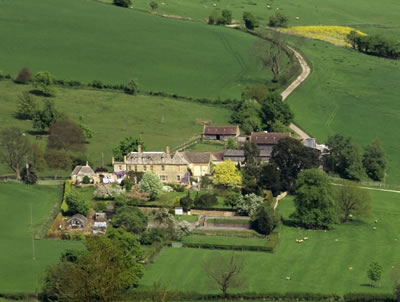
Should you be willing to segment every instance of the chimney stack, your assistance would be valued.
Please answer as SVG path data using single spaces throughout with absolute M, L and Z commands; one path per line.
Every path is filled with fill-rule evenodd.
M 86 161 L 86 166 L 90 166 L 88 164 L 88 161 Z
M 124 155 L 124 163 L 126 163 L 126 155 Z
M 112 165 L 114 165 L 115 160 L 113 156 L 112 159 Z
M 142 153 L 142 147 L 139 143 L 138 148 L 138 153 Z
M 170 148 L 168 145 L 166 148 L 166 152 L 167 156 L 170 156 Z

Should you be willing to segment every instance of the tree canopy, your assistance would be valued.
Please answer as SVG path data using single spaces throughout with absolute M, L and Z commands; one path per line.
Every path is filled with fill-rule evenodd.
M 232 161 L 228 160 L 216 166 L 214 173 L 214 177 L 213 180 L 214 185 L 218 185 L 226 187 L 232 187 L 240 185 L 242 182 L 242 177 L 240 172 Z
M 159 177 L 155 174 L 151 172 L 145 172 L 140 182 L 140 191 L 149 193 L 150 200 L 155 200 L 161 192 L 163 186 Z
M 44 95 L 50 96 L 55 94 L 56 90 L 54 86 L 55 82 L 55 78 L 50 72 L 46 71 L 41 71 L 36 74 L 33 79 L 33 85 L 34 87 L 39 89 Z
M 375 138 L 375 140 L 365 147 L 364 150 L 362 162 L 368 176 L 372 179 L 376 181 L 381 181 L 385 177 L 386 164 L 385 153 L 381 144 L 379 140 Z
M 141 138 L 138 138 L 128 137 L 121 141 L 120 140 L 119 146 L 115 147 L 113 150 L 113 155 L 116 161 L 122 161 L 125 155 L 129 154 L 131 152 L 137 152 L 139 147 L 137 146 L 141 145 L 143 152 L 146 148 Z
M 133 234 L 138 234 L 142 232 L 146 229 L 147 225 L 147 217 L 142 213 L 140 209 L 134 206 L 125 205 L 117 209 L 116 213 L 113 217 L 112 221 L 112 225 L 117 228 L 121 228 L 128 232 L 135 233 Z
M 74 214 L 78 213 L 83 215 L 86 216 L 88 215 L 91 207 L 91 202 L 87 200 L 83 199 L 83 198 L 80 193 L 75 190 L 73 190 L 66 194 L 65 199 L 68 206 L 69 211 L 73 214 Z
M 85 138 L 82 129 L 77 124 L 72 121 L 68 120 L 60 120 L 55 122 L 51 125 L 49 129 L 48 146 L 49 148 L 69 150 L 69 151 L 82 152 L 85 150 Z

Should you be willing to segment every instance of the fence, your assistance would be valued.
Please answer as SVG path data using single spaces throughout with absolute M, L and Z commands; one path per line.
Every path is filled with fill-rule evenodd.
M 191 146 L 195 144 L 202 139 L 201 135 L 199 135 L 194 137 L 193 137 L 189 139 L 181 144 L 177 146 L 172 149 L 173 152 L 178 151 L 180 151 L 190 147 Z

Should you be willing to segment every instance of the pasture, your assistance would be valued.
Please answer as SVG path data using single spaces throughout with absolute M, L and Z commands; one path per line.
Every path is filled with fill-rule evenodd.
M 0 50 L 0 70 L 15 76 L 22 67 L 27 66 L 34 72 L 48 70 L 59 79 L 70 79 L 85 82 L 100 80 L 106 83 L 126 83 L 131 79 L 136 79 L 140 89 L 148 91 L 160 91 L 188 96 L 214 98 L 239 98 L 244 87 L 255 82 L 264 82 L 272 80 L 272 74 L 259 68 L 255 59 L 250 53 L 256 38 L 241 32 L 221 27 L 214 27 L 200 23 L 162 18 L 144 12 L 107 5 L 91 0 L 41 0 L 37 1 L 5 0 L 0 3 L 0 38 L 3 46 Z
M 400 104 L 398 100 L 400 89 L 398 82 L 400 78 L 400 61 L 389 60 L 361 54 L 352 50 L 334 46 L 328 43 L 308 39 L 292 38 L 292 44 L 300 45 L 300 49 L 311 64 L 312 72 L 309 77 L 288 99 L 289 104 L 295 115 L 295 122 L 308 133 L 317 138 L 320 143 L 325 142 L 328 136 L 337 133 L 352 137 L 356 143 L 362 147 L 369 143 L 375 138 L 379 138 L 387 154 L 388 167 L 386 183 L 391 184 L 400 184 L 400 159 L 398 155 L 400 151 L 400 142 L 396 137 L 395 132 L 400 122 Z
M 56 109 L 64 113 L 71 119 L 78 122 L 79 116 L 83 117 L 87 125 L 94 131 L 94 135 L 87 147 L 87 153 L 89 160 L 96 167 L 101 166 L 103 151 L 105 164 L 111 164 L 112 149 L 118 145 L 119 141 L 127 137 L 142 137 L 148 150 L 153 151 L 165 150 L 166 146 L 176 146 L 189 138 L 202 132 L 203 126 L 195 122 L 197 118 L 211 120 L 214 125 L 227 124 L 230 118 L 230 110 L 220 107 L 215 107 L 160 97 L 142 96 L 132 96 L 117 92 L 109 92 L 79 89 L 58 89 L 57 95 L 54 99 Z M 33 88 L 25 85 L 16 85 L 9 81 L 0 81 L 0 103 L 2 107 L 0 114 L 0 129 L 16 125 L 26 131 L 32 131 L 32 122 L 15 119 L 14 114 L 17 107 L 18 94 Z M 8 172 L 7 168 L 0 165 L 0 174 Z M 41 140 L 35 140 L 44 146 L 46 139 Z M 37 102 L 41 104 L 42 98 L 37 97 Z
M 0 205 L 2 210 L 0 216 L 0 244 L 1 248 L 0 259 L 0 292 L 6 293 L 13 292 L 31 292 L 40 291 L 41 285 L 41 279 L 47 266 L 57 262 L 61 254 L 65 249 L 79 247 L 82 245 L 78 242 L 51 240 L 35 240 L 33 249 L 32 235 L 37 233 L 41 226 L 46 220 L 52 208 L 59 202 L 62 197 L 62 190 L 61 186 L 30 186 L 19 184 L 0 183 Z
M 274 254 L 257 252 L 237 252 L 245 257 L 245 274 L 249 280 L 242 288 L 231 292 L 246 292 L 275 293 L 294 292 L 335 293 L 340 295 L 349 292 L 371 292 L 392 293 L 392 267 L 400 264 L 400 237 L 398 231 L 400 227 L 400 211 L 399 194 L 378 192 L 371 192 L 373 200 L 373 210 L 372 217 L 366 221 L 358 220 L 348 225 L 338 225 L 326 232 L 322 230 L 305 230 L 287 226 L 283 226 L 278 247 Z M 217 254 L 230 255 L 231 251 L 185 248 L 164 248 L 155 263 L 148 266 L 139 288 L 145 289 L 151 287 L 154 281 L 159 281 L 163 284 L 180 291 L 191 291 L 203 293 L 218 293 L 217 288 L 213 289 L 202 267 L 207 260 Z M 378 261 L 383 265 L 384 270 L 380 289 L 370 287 L 366 272 L 368 265 L 373 261 Z M 280 202 L 279 208 L 285 218 L 294 211 L 292 197 L 287 197 Z M 297 238 L 310 237 L 303 244 L 296 243 Z M 291 277 L 290 281 L 286 280 L 287 276 Z M 376 218 L 378 223 L 373 223 Z M 373 230 L 374 225 L 377 229 Z

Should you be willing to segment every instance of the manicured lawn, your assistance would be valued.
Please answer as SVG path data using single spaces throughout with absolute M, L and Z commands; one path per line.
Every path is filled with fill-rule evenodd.
M 215 107 L 160 97 L 140 96 L 130 96 L 123 93 L 75 89 L 58 89 L 58 93 L 54 100 L 56 109 L 68 115 L 70 119 L 79 122 L 79 116 L 84 117 L 87 125 L 94 131 L 94 135 L 87 147 L 88 158 L 95 167 L 101 167 L 102 151 L 104 155 L 105 164 L 111 164 L 112 149 L 118 145 L 119 141 L 129 136 L 136 137 L 142 136 L 148 151 L 164 151 L 166 146 L 172 147 L 180 144 L 189 138 L 202 132 L 203 126 L 196 123 L 196 118 L 212 120 L 213 125 L 228 124 L 230 116 L 230 110 L 220 107 Z M 31 121 L 21 121 L 14 118 L 18 96 L 24 91 L 33 88 L 25 85 L 16 85 L 9 81 L 0 81 L 0 102 L 1 106 L 0 115 L 0 130 L 5 127 L 16 126 L 21 128 L 25 131 L 33 130 Z M 35 140 L 45 146 L 46 139 Z M 8 171 L 0 165 L 0 174 Z M 37 97 L 37 102 L 41 104 L 43 98 Z
M 32 292 L 39 291 L 41 287 L 41 278 L 45 271 L 46 267 L 57 262 L 62 252 L 67 248 L 80 247 L 81 243 L 77 242 L 53 240 L 34 240 L 34 251 L 33 253 L 32 233 L 36 233 L 40 228 L 41 224 L 45 221 L 55 203 L 60 201 L 62 191 L 60 186 L 29 186 L 18 184 L 8 184 L 0 183 L 0 206 L 2 210 L 0 216 L 0 244 L 1 248 L 0 253 L 0 292 Z M 31 226 L 31 205 L 32 207 L 32 220 L 33 224 Z
M 109 83 L 126 83 L 131 79 L 136 79 L 143 90 L 160 91 L 188 96 L 216 98 L 239 98 L 243 87 L 250 83 L 273 79 L 271 73 L 260 70 L 250 53 L 255 37 L 227 28 L 209 26 L 205 24 L 163 18 L 146 13 L 91 1 L 73 0 L 39 0 L 35 1 L 13 0 L 1 1 L 0 18 L 0 28 L 8 28 L 0 32 L 1 47 L 0 52 L 1 70 L 15 74 L 24 66 L 28 66 L 34 72 L 48 70 L 60 79 L 73 79 L 87 82 L 98 80 Z
M 354 141 L 361 147 L 369 143 L 375 138 L 379 138 L 382 143 L 387 155 L 388 167 L 386 182 L 392 184 L 400 184 L 400 143 L 395 134 L 400 122 L 400 104 L 398 100 L 400 89 L 398 82 L 400 78 L 400 61 L 389 60 L 361 54 L 355 51 L 334 46 L 323 42 L 307 40 L 297 40 L 293 43 L 300 45 L 300 49 L 311 62 L 312 72 L 309 78 L 288 99 L 289 104 L 295 114 L 295 121 L 307 132 L 318 139 L 320 143 L 325 142 L 328 136 L 337 133 L 353 137 Z
M 283 226 L 278 247 L 274 254 L 253 252 L 240 252 L 246 259 L 245 273 L 248 279 L 247 284 L 237 291 L 248 292 L 306 292 L 343 294 L 347 292 L 392 292 L 392 285 L 391 276 L 394 266 L 400 264 L 400 211 L 399 194 L 378 192 L 371 192 L 373 200 L 373 212 L 371 218 L 366 221 L 357 221 L 350 225 L 338 225 L 332 230 L 326 232 L 318 230 L 306 230 Z M 209 289 L 210 284 L 202 268 L 202 264 L 215 254 L 231 255 L 232 251 L 220 251 L 204 249 L 178 248 L 165 248 L 154 264 L 149 265 L 139 287 L 143 289 L 151 287 L 154 281 L 159 280 L 164 284 L 183 291 L 195 291 L 203 293 L 217 292 L 217 289 Z M 366 272 L 368 266 L 371 261 L 378 261 L 385 267 L 380 288 L 370 288 Z M 293 210 L 292 198 L 288 197 L 281 201 L 279 208 L 286 218 Z M 306 236 L 310 239 L 299 245 L 295 240 Z M 291 277 L 290 281 L 285 280 L 287 276 Z M 372 221 L 378 220 L 377 225 Z M 374 225 L 377 229 L 373 230 Z
M 216 144 L 205 142 L 201 142 L 192 146 L 185 150 L 185 151 L 192 152 L 222 152 L 226 149 L 224 144 Z
M 207 222 L 211 223 L 224 224 L 248 224 L 249 222 L 249 220 L 245 219 L 238 219 L 220 218 L 212 218 L 207 220 Z
M 183 238 L 182 243 L 201 244 L 212 244 L 238 246 L 247 246 L 245 245 L 254 246 L 264 246 L 268 240 L 259 238 L 249 238 L 231 237 L 219 236 L 197 235 L 190 235 Z
M 174 218 L 179 221 L 185 221 L 193 223 L 193 222 L 197 222 L 199 217 L 198 215 L 175 215 Z

